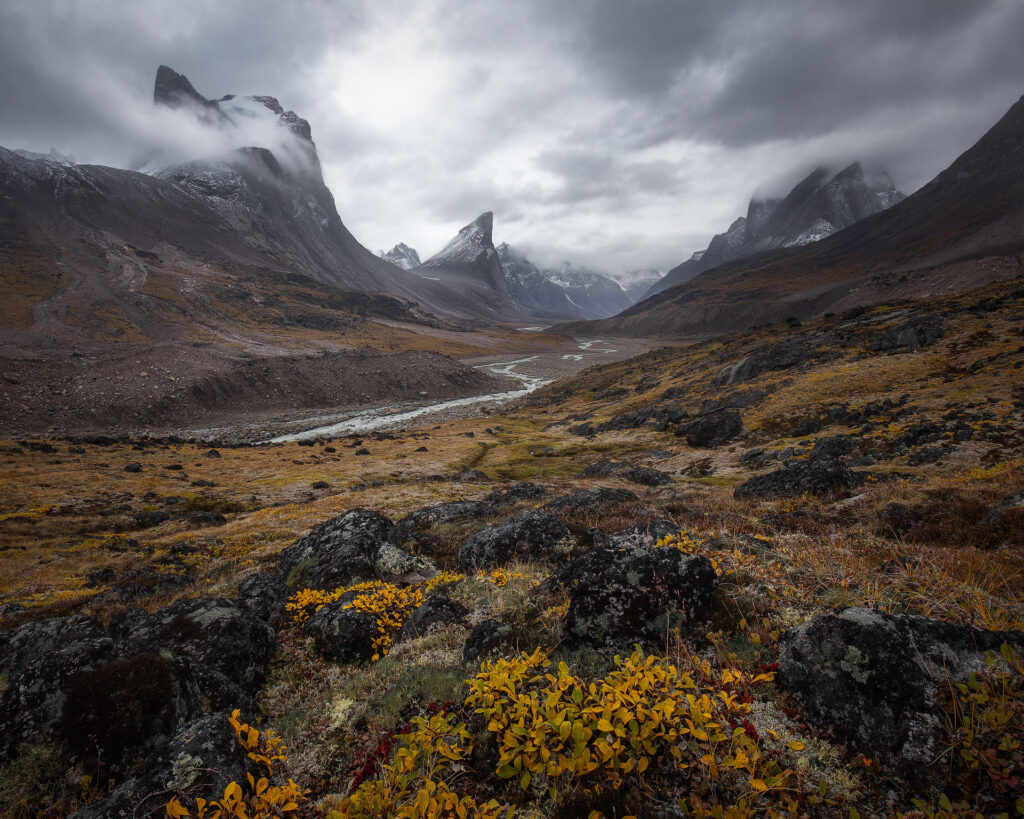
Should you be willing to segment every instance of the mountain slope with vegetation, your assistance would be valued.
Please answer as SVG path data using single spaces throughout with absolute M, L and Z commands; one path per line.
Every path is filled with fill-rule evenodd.
M 1023 279 L 967 293 L 877 305 L 807 322 L 783 322 L 586 371 L 536 392 L 496 416 L 340 439 L 245 447 L 152 440 L 29 440 L 4 442 L 2 621 L 3 810 L 14 815 L 192 815 L 244 805 L 248 816 L 510 815 L 531 816 L 994 816 L 1017 811 L 1024 735 L 1024 391 Z

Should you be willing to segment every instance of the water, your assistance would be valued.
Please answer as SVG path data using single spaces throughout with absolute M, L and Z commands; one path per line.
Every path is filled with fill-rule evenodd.
M 322 437 L 331 437 L 353 433 L 360 434 L 388 427 L 401 427 L 419 417 L 448 410 L 486 403 L 502 404 L 524 396 L 550 383 L 553 379 L 545 378 L 518 371 L 518 366 L 540 359 L 538 354 L 509 361 L 477 365 L 476 369 L 483 369 L 495 375 L 513 378 L 523 383 L 520 389 L 456 399 L 404 410 L 392 405 L 360 411 L 342 420 L 325 425 L 316 426 L 307 430 L 278 436 L 270 439 L 271 443 L 296 441 Z M 564 360 L 582 360 L 586 354 L 597 355 L 615 353 L 614 349 L 594 349 L 593 345 L 603 343 L 599 340 L 579 343 L 579 350 L 587 352 L 560 356 Z M 323 420 L 325 416 L 315 416 L 306 420 L 310 423 Z

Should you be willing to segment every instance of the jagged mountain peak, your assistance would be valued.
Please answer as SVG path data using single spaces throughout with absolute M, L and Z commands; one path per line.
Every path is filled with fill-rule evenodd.
M 405 270 L 421 265 L 421 261 L 416 249 L 409 246 L 404 243 L 400 242 L 386 252 L 382 250 L 377 254 L 385 260 Z
M 497 251 L 493 244 L 493 212 L 487 211 L 478 216 L 475 220 L 460 229 L 456 236 L 439 252 L 422 263 L 426 267 L 447 267 L 486 264 L 488 257 L 497 255 Z
M 688 280 L 719 265 L 772 249 L 804 245 L 821 240 L 873 214 L 889 208 L 906 197 L 896 189 L 888 174 L 883 169 L 868 175 L 860 161 L 854 161 L 834 174 L 825 166 L 815 167 L 782 198 L 770 198 L 756 194 L 750 201 L 746 216 L 737 218 L 725 233 L 715 235 L 702 255 L 692 257 L 675 268 L 647 291 L 646 298 Z
M 204 105 L 213 105 L 212 101 L 207 99 L 197 92 L 185 75 L 179 73 L 165 65 L 160 65 L 157 71 L 154 88 L 154 103 L 174 106 L 179 105 L 183 102 L 189 102 Z

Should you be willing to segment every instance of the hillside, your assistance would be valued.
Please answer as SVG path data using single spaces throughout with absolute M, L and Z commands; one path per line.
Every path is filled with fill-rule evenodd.
M 130 809 L 147 816 L 195 814 L 196 798 L 293 803 L 286 816 L 370 817 L 433 798 L 477 816 L 700 815 L 942 817 L 1012 814 L 1024 765 L 1024 594 L 1024 391 L 1023 278 L 968 293 L 885 304 L 803 323 L 779 323 L 590 370 L 540 390 L 496 416 L 340 439 L 241 448 L 154 440 L 24 440 L 4 443 L 0 523 L 7 556 L 0 571 L 3 690 L 3 811 L 43 808 L 88 819 Z
M 952 290 L 963 290 L 1019 275 L 1024 244 L 1024 179 L 1019 172 L 1024 156 L 1024 98 L 1013 105 L 1000 121 L 931 182 L 893 207 L 862 220 L 827 238 L 799 248 L 772 251 L 718 266 L 692 280 L 650 297 L 608 320 L 560 325 L 560 331 L 585 336 L 613 334 L 688 337 L 715 335 L 789 317 L 802 318 L 897 298 L 920 297 Z

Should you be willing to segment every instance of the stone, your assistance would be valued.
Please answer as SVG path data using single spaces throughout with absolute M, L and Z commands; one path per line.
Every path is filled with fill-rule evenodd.
M 837 741 L 868 755 L 920 766 L 930 764 L 942 750 L 944 721 L 938 701 L 950 684 L 964 681 L 971 671 L 984 671 L 986 651 L 997 652 L 1005 641 L 1019 653 L 1024 651 L 1024 632 L 993 632 L 915 615 L 890 615 L 864 608 L 853 607 L 818 617 L 785 633 L 780 642 L 779 682 L 811 725 L 830 730 Z
M 463 658 L 466 663 L 476 662 L 501 649 L 511 646 L 514 640 L 514 631 L 510 626 L 494 619 L 487 619 L 475 626 L 465 641 L 463 651 Z
M 275 575 L 264 573 L 256 573 L 246 578 L 239 586 L 236 598 L 237 605 L 247 615 L 276 628 L 281 622 L 289 595 L 288 587 Z
M 480 569 L 494 569 L 517 560 L 554 559 L 570 550 L 574 542 L 565 523 L 550 512 L 538 510 L 526 510 L 513 516 L 502 523 L 487 527 L 470 536 L 464 543 L 459 552 L 458 563 L 460 571 L 468 572 Z
M 673 478 L 668 473 L 655 469 L 623 462 L 616 462 L 608 460 L 602 460 L 587 467 L 576 475 L 577 480 L 596 477 L 616 477 L 643 485 L 654 487 L 673 483 Z
M 716 448 L 734 439 L 740 435 L 743 429 L 742 421 L 739 412 L 734 409 L 726 409 L 702 415 L 692 421 L 682 424 L 675 429 L 676 436 L 685 436 L 689 446 L 696 448 Z
M 542 584 L 539 593 L 547 593 L 560 588 L 570 596 L 569 609 L 563 624 L 563 635 L 567 644 L 602 647 L 629 646 L 635 643 L 651 645 L 663 642 L 669 630 L 684 627 L 705 615 L 713 601 L 718 580 L 710 561 L 703 556 L 687 555 L 672 547 L 619 547 L 609 546 L 596 549 L 581 556 Z
M 847 494 L 861 485 L 864 479 L 862 475 L 855 473 L 831 455 L 801 460 L 790 460 L 780 469 L 766 474 L 753 476 L 734 490 L 734 498 L 741 499 L 799 497 L 806 493 L 818 496 L 825 496 L 841 493 Z
M 541 508 L 564 519 L 571 520 L 577 519 L 582 515 L 597 513 L 609 505 L 634 503 L 639 501 L 638 496 L 630 490 L 604 487 L 598 487 L 590 489 L 577 491 L 550 501 Z
M 325 656 L 345 664 L 367 662 L 371 660 L 375 652 L 373 642 L 379 635 L 376 618 L 373 614 L 344 607 L 349 603 L 344 599 L 323 606 L 309 617 L 303 630 L 307 636 L 312 637 L 317 650 Z
M 357 508 L 324 522 L 283 550 L 278 557 L 277 570 L 279 576 L 291 588 L 312 588 L 329 590 L 357 582 L 376 579 L 375 564 L 382 544 L 394 542 L 396 528 L 389 519 L 374 511 Z

